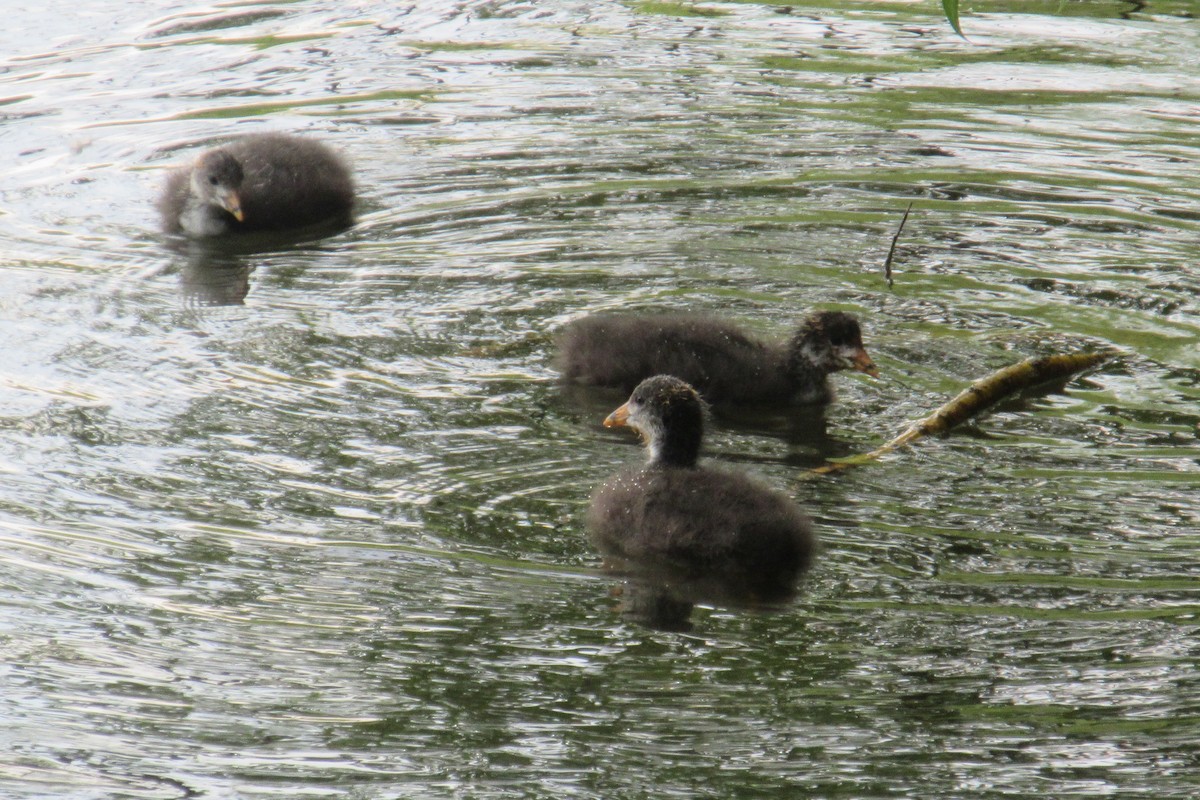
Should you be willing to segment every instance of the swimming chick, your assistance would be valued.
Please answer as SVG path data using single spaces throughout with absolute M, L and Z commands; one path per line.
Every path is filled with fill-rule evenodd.
M 248 135 L 223 146 L 203 152 L 193 164 L 170 172 L 158 203 L 164 231 L 200 238 L 255 231 L 279 231 L 324 223 L 349 225 L 355 200 L 353 177 L 342 158 L 326 145 L 306 137 L 275 133 Z
M 852 369 L 877 377 L 878 371 L 863 345 L 861 328 L 854 316 L 838 311 L 819 311 L 808 316 L 787 343 L 767 343 L 751 336 L 733 324 L 714 317 L 689 314 L 666 314 L 594 315 L 570 322 L 559 336 L 558 366 L 566 381 L 631 390 L 642 380 L 658 374 L 672 375 L 693 385 L 710 405 L 817 405 L 829 403 L 834 395 L 826 377 L 837 370 Z
M 816 545 L 809 520 L 790 498 L 741 473 L 700 466 L 697 462 L 703 434 L 703 405 L 695 389 L 676 377 L 661 375 L 642 380 L 625 403 L 604 420 L 606 427 L 629 427 L 640 433 L 648 451 L 647 463 L 618 473 L 593 493 L 586 523 L 593 543 L 606 555 L 619 564 L 668 569 L 688 578 L 714 577 L 747 599 L 773 601 L 790 597 L 799 574 L 809 566 Z

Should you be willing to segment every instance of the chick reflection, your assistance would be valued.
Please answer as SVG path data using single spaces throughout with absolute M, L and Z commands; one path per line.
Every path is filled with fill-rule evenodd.
M 288 249 L 344 231 L 352 224 L 356 195 L 351 169 L 337 152 L 312 138 L 278 133 L 261 133 L 244 136 L 201 154 L 194 162 L 169 172 L 157 202 L 167 247 L 187 258 L 181 273 L 181 287 L 186 301 L 199 305 L 234 305 L 243 303 L 248 292 L 250 268 L 241 257 Z
M 621 614 L 635 623 L 660 630 L 673 631 L 688 631 L 692 629 L 691 614 L 695 605 L 712 605 L 762 613 L 782 610 L 796 594 L 794 584 L 774 593 L 764 593 L 764 586 L 758 577 L 742 574 L 725 574 L 715 569 L 703 571 L 664 568 L 646 564 L 621 563 L 610 560 L 605 565 L 609 570 L 620 573 L 625 581 L 612 592 L 620 599 L 619 608 Z
M 188 254 L 180 272 L 180 290 L 186 304 L 200 306 L 230 306 L 243 304 L 249 292 L 251 267 L 242 257 L 232 254 L 220 254 L 205 250 L 197 249 Z
M 742 474 L 697 466 L 703 431 L 703 406 L 694 388 L 679 379 L 660 375 L 641 381 L 626 402 L 606 418 L 605 426 L 627 426 L 640 433 L 649 453 L 646 464 L 620 472 L 593 493 L 587 521 L 588 533 L 614 570 L 631 577 L 626 611 L 657 627 L 681 627 L 693 603 L 704 600 L 736 605 L 779 603 L 792 597 L 798 577 L 810 564 L 816 544 L 809 521 L 790 498 Z

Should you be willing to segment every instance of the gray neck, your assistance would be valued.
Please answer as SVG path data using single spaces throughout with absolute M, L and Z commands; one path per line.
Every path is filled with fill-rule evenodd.
M 794 401 L 801 404 L 825 403 L 832 399 L 832 393 L 827 378 L 829 371 L 822 363 L 822 354 L 813 351 L 808 343 L 798 337 L 792 342 L 788 355 L 787 370 L 795 391 Z
M 225 233 L 229 227 L 223 209 L 208 203 L 193 194 L 189 193 L 179 217 L 179 222 L 184 231 L 194 236 L 213 236 Z

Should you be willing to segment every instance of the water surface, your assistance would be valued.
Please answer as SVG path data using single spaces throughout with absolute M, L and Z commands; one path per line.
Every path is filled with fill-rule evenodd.
M 976 4 L 965 41 L 950 33 L 935 3 L 702 4 L 697 8 L 611 3 L 129 3 L 97 6 L 52 2 L 10 13 L 3 37 L 0 145 L 9 165 L 0 203 L 3 349 L 0 353 L 0 639 L 4 655 L 0 782 L 5 797 L 139 798 L 456 797 L 1193 797 L 1200 789 L 1200 683 L 1195 676 L 1200 531 L 1200 279 L 1195 264 L 1200 179 L 1194 166 L 1200 36 L 1186 3 L 1110 3 Z M 860 316 L 883 377 L 843 376 L 826 424 L 712 430 L 707 453 L 790 490 L 815 518 L 824 551 L 796 602 L 774 614 L 702 606 L 689 633 L 652 631 L 625 618 L 580 524 L 591 487 L 639 454 L 633 438 L 599 427 L 614 398 L 562 395 L 554 381 L 547 333 L 583 312 L 637 308 L 717 310 L 781 338 L 809 307 L 841 308 Z M 334 143 L 354 162 L 363 195 L 359 224 L 334 237 L 211 262 L 170 246 L 156 231 L 152 200 L 167 169 L 226 137 L 254 130 L 302 131 Z M 1118 357 L 1065 391 L 1010 401 L 970 428 L 832 479 L 806 479 L 805 467 L 880 444 L 977 377 L 1028 355 L 1111 347 Z M 901 212 L 913 202 L 888 292 L 880 267 Z

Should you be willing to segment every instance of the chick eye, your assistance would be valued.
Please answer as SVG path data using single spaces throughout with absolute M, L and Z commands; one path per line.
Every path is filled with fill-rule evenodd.
M 215 176 L 210 176 L 208 180 L 209 184 L 214 186 L 218 185 L 219 179 Z

